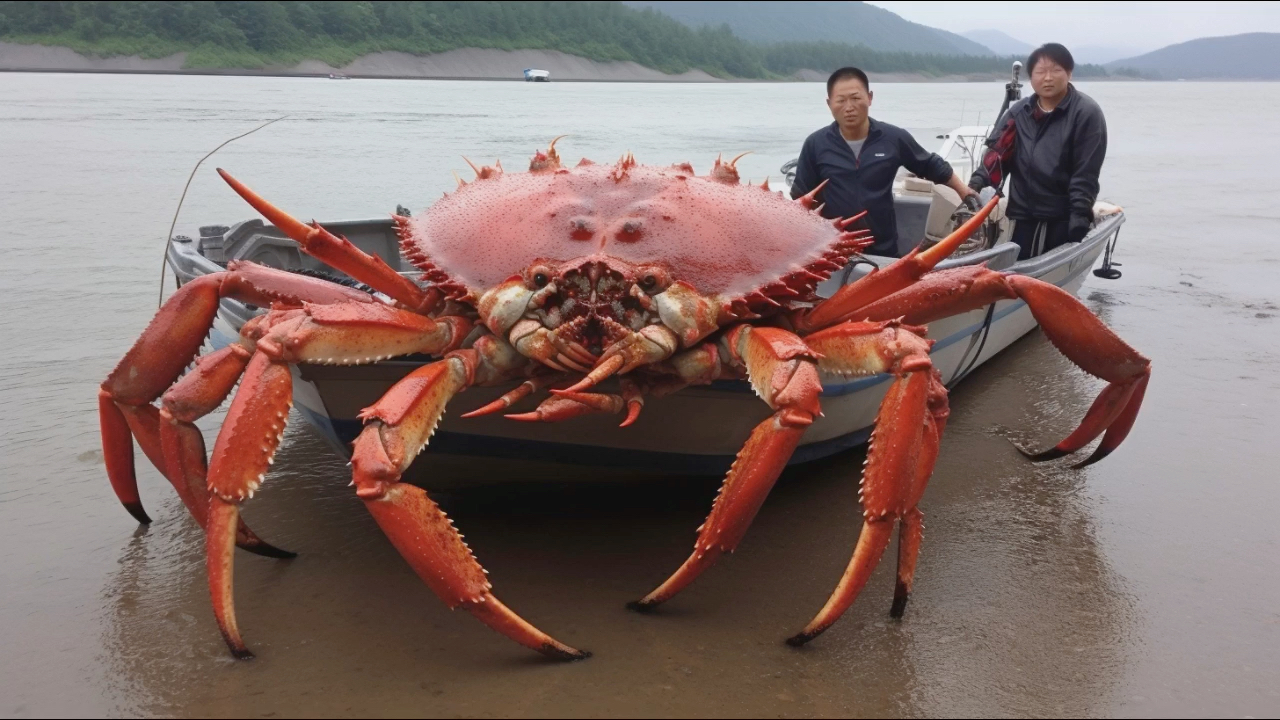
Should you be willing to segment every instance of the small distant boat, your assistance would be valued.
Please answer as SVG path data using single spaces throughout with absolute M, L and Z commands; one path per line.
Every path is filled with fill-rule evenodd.
M 529 68 L 523 71 L 526 82 L 549 82 L 549 71 L 537 69 Z
M 348 80 L 352 78 L 339 73 L 331 73 L 328 75 L 328 79 L 335 80 Z

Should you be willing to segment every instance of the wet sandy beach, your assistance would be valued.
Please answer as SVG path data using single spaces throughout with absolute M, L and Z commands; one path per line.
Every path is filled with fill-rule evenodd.
M 820 608 L 846 565 L 861 522 L 855 494 L 862 449 L 787 471 L 738 550 L 653 616 L 624 610 L 684 561 L 720 481 L 716 478 L 499 486 L 439 495 L 508 604 L 543 629 L 596 655 L 583 663 L 548 663 L 440 603 L 400 559 L 348 488 L 345 466 L 296 415 L 265 488 L 243 511 L 255 531 L 301 555 L 286 563 L 239 554 L 236 577 L 238 617 L 256 661 L 231 661 L 213 623 L 205 580 L 202 536 L 164 480 L 140 459 L 140 486 L 154 524 L 139 529 L 109 491 L 97 436 L 96 387 L 154 312 L 161 243 L 182 183 L 195 159 L 224 139 L 278 114 L 292 119 L 225 149 L 217 159 L 303 217 L 372 217 L 400 203 L 419 208 L 450 186 L 461 155 L 515 162 L 563 131 L 562 152 L 607 160 L 630 148 L 642 161 L 710 164 L 718 151 L 757 150 L 742 163 L 756 182 L 794 155 L 803 135 L 824 123 L 820 85 L 706 87 L 577 85 L 534 88 L 478 83 L 0 75 L 0 147 L 0 206 L 8 228 L 0 237 L 0 332 L 8 341 L 0 369 L 0 715 L 22 717 L 58 715 L 779 716 L 1262 716 L 1280 713 L 1280 578 L 1276 422 L 1280 361 L 1280 216 L 1271 187 L 1280 152 L 1270 138 L 1280 85 L 1220 84 L 1082 86 L 1107 110 L 1111 141 L 1101 196 L 1127 208 L 1120 246 L 1123 280 L 1088 279 L 1080 298 L 1155 364 L 1152 383 L 1134 433 L 1113 456 L 1084 470 L 1026 463 L 1009 442 L 1044 447 L 1070 432 L 1100 389 L 1034 332 L 971 376 L 952 394 L 952 417 L 923 507 L 927 526 L 914 595 L 902 622 L 889 619 L 893 562 L 883 563 L 856 604 L 833 629 L 801 651 L 782 644 Z M 997 85 L 878 85 L 873 115 L 913 130 L 922 142 L 958 123 L 958 107 L 996 109 Z M 251 216 L 206 170 L 193 186 L 179 229 Z M 218 417 L 201 423 L 212 439 Z

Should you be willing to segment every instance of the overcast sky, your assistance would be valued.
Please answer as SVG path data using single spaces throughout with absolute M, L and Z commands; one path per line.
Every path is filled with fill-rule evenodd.
M 1280 2 L 964 2 L 919 2 L 890 1 L 869 3 L 889 10 L 910 21 L 955 32 L 993 28 L 1033 45 L 1054 41 L 1070 46 L 1096 45 L 1133 48 L 1142 52 L 1200 37 L 1238 34 L 1249 32 L 1280 32 Z

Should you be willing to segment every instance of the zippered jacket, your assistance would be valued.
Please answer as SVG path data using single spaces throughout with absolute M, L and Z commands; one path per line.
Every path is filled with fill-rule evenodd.
M 1006 174 L 1013 175 L 1009 196 L 1008 216 L 1016 220 L 1068 221 L 1068 239 L 1076 242 L 1084 237 L 1093 221 L 1093 206 L 1099 191 L 1099 177 L 1107 147 L 1107 129 L 1102 111 L 1094 100 L 1069 85 L 1067 96 L 1051 113 L 1040 110 L 1035 94 L 1015 103 L 997 123 L 987 141 L 988 148 L 981 165 L 970 178 L 969 186 L 975 190 L 998 185 Z
M 824 180 L 829 181 L 818 197 L 825 205 L 821 214 L 828 218 L 850 217 L 866 209 L 865 222 L 876 240 L 867 252 L 878 255 L 896 256 L 898 235 L 892 193 L 893 181 L 900 167 L 940 185 L 950 181 L 953 174 L 950 164 L 936 154 L 924 150 L 906 130 L 870 118 L 869 134 L 856 158 L 835 122 L 811 134 L 803 144 L 791 190 L 792 197 L 797 198 L 809 192 Z

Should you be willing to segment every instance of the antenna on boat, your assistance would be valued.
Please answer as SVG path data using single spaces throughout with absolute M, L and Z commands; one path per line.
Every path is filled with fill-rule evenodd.
M 267 121 L 253 129 L 224 141 L 199 160 L 193 168 L 184 188 L 170 226 L 166 240 L 159 285 L 159 305 L 163 306 L 163 286 L 168 259 L 167 255 L 172 243 L 174 228 L 191 182 L 202 163 L 225 146 L 233 142 L 256 132 L 274 123 L 287 118 L 287 115 Z
M 1011 80 L 1006 86 L 1006 91 L 1004 99 L 996 121 L 998 124 L 1000 118 L 1004 116 L 1011 104 L 1021 99 L 1021 95 L 1022 85 L 1019 80 L 1020 72 L 1023 66 L 1022 61 L 1014 61 L 1012 64 L 1012 75 Z

